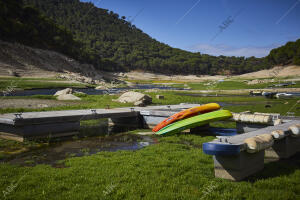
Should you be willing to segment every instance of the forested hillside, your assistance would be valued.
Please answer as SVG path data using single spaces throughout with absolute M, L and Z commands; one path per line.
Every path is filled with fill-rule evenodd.
M 83 3 L 78 0 L 26 0 L 26 3 L 33 5 L 40 9 L 44 13 L 58 24 L 70 30 L 73 34 L 76 40 L 81 41 L 90 52 L 95 52 L 105 60 L 111 61 L 123 67 L 127 70 L 141 69 L 147 71 L 171 74 L 224 74 L 228 73 L 239 74 L 254 71 L 261 69 L 270 67 L 265 60 L 252 57 L 247 59 L 243 57 L 229 57 L 221 56 L 217 57 L 198 53 L 193 53 L 170 47 L 153 39 L 126 20 L 124 16 L 120 17 L 117 13 L 96 7 L 91 3 Z
M 108 70 L 112 67 L 106 68 L 104 66 L 110 66 L 113 64 L 103 61 L 101 58 L 96 52 L 89 49 L 87 52 L 86 46 L 82 43 L 73 39 L 72 33 L 62 26 L 57 25 L 49 18 L 41 14 L 39 10 L 30 6 L 24 5 L 22 0 L 0 0 L 0 39 L 3 40 L 13 42 L 18 42 L 33 47 L 56 51 L 83 62 L 93 64 L 100 69 L 104 69 Z
M 294 43 L 288 43 L 286 46 L 273 50 L 267 58 L 259 58 L 229 57 L 221 56 L 217 57 L 199 53 L 194 53 L 174 48 L 157 41 L 146 34 L 126 20 L 124 16 L 120 17 L 117 13 L 96 7 L 91 3 L 83 3 L 78 0 L 24 0 L 24 5 L 22 0 L 0 0 L 0 39 L 8 41 L 15 41 L 30 46 L 57 51 L 82 62 L 92 64 L 98 69 L 109 71 L 127 71 L 139 69 L 145 71 L 169 74 L 239 74 L 256 71 L 263 69 L 269 68 L 277 64 L 299 64 L 299 40 Z
M 296 40 L 298 41 L 293 42 L 289 42 L 285 45 L 278 48 L 272 50 L 268 56 L 268 60 L 271 64 L 278 65 L 286 65 L 291 64 L 300 65 L 300 39 Z

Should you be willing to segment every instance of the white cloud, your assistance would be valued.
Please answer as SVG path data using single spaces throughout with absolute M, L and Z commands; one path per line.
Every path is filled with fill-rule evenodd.
M 272 49 L 275 48 L 279 47 L 281 45 L 273 44 L 268 46 L 256 47 L 254 46 L 236 47 L 220 44 L 215 45 L 205 44 L 199 44 L 188 48 L 188 50 L 195 52 L 199 52 L 202 54 L 207 54 L 217 56 L 221 55 L 228 56 L 240 56 L 249 57 L 253 56 L 258 57 L 262 57 L 267 56 Z

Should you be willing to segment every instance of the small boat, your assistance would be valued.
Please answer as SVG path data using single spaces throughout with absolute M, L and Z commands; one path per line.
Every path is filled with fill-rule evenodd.
M 276 98 L 285 97 L 291 97 L 294 95 L 287 93 L 278 93 L 274 96 L 276 96 Z
M 232 115 L 230 111 L 226 110 L 217 110 L 219 111 L 215 111 L 192 117 L 178 121 L 167 126 L 156 132 L 157 135 L 172 134 L 181 132 L 187 129 L 198 127 L 198 126 L 202 126 L 211 122 L 222 120 L 224 120 L 232 117 Z
M 152 130 L 153 132 L 157 132 L 158 131 L 164 127 L 176 121 L 186 118 L 191 117 L 196 115 L 205 113 L 213 111 L 220 109 L 220 105 L 216 103 L 208 103 L 210 104 L 206 104 L 188 109 L 184 110 L 173 115 L 167 118 L 155 126 Z
M 267 98 L 275 98 L 275 97 L 277 93 L 278 92 L 262 92 L 262 95 L 266 97 Z

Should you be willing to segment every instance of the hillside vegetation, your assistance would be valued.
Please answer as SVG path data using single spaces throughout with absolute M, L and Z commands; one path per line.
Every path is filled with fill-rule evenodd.
M 229 57 L 221 56 L 217 57 L 198 53 L 193 53 L 174 48 L 157 41 L 146 34 L 126 20 L 124 16 L 120 17 L 117 13 L 96 7 L 91 3 L 83 3 L 78 0 L 62 0 L 58 1 L 48 0 L 26 0 L 26 3 L 33 5 L 40 9 L 43 13 L 52 19 L 58 24 L 70 30 L 73 34 L 76 40 L 81 41 L 89 51 L 95 52 L 103 58 L 121 66 L 126 70 L 133 70 L 140 69 L 146 71 L 163 73 L 168 74 L 224 74 L 228 73 L 239 74 L 271 67 L 266 63 L 265 59 L 237 57 Z M 109 66 L 114 70 L 116 66 Z
M 298 41 L 293 42 L 289 42 L 285 45 L 278 48 L 272 50 L 268 56 L 268 60 L 271 64 L 278 65 L 286 65 L 291 64 L 300 65 L 300 39 L 296 40 Z
M 40 11 L 32 6 L 24 5 L 22 0 L 0 0 L 0 39 L 11 42 L 16 42 L 33 47 L 56 51 L 66 55 L 82 62 L 92 64 L 99 69 L 105 69 L 105 66 L 111 65 L 102 61 L 100 56 L 95 52 L 86 49 L 85 45 L 79 41 L 74 40 L 73 35 L 69 30 L 62 26 L 56 24 L 54 21 L 40 13 Z M 111 68 L 107 68 L 108 71 Z
M 139 70 L 157 73 L 170 74 L 205 74 L 214 75 L 219 74 L 223 75 L 247 73 L 264 69 L 268 69 L 275 65 L 280 65 L 292 63 L 299 64 L 299 42 L 289 43 L 286 46 L 273 50 L 269 56 L 265 58 L 258 58 L 252 57 L 248 58 L 240 57 L 211 56 L 206 54 L 194 53 L 171 47 L 155 40 L 126 20 L 126 18 L 108 10 L 95 7 L 92 3 L 84 3 L 77 0 L 23 0 L 0 0 L 0 39 L 12 42 L 18 42 L 33 47 L 57 51 L 83 63 L 93 64 L 96 69 L 115 72 L 118 71 L 126 71 Z

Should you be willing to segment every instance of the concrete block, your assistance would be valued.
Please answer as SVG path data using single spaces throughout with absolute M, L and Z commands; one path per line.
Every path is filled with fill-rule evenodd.
M 279 140 L 275 140 L 273 146 L 265 150 L 265 156 L 266 158 L 283 159 L 291 157 L 299 151 L 300 151 L 300 138 L 298 138 L 289 136 Z
M 221 156 L 219 155 L 213 156 L 214 161 L 215 173 L 215 177 L 220 178 L 236 181 L 239 181 L 251 175 L 256 173 L 264 168 L 264 151 L 259 151 L 261 152 L 251 154 L 246 152 L 242 152 L 238 155 L 226 156 Z

